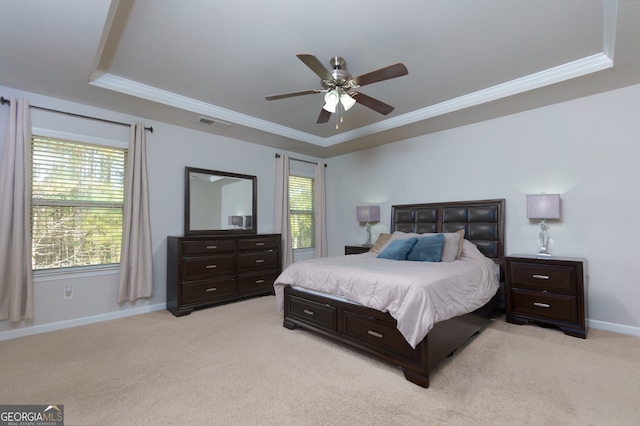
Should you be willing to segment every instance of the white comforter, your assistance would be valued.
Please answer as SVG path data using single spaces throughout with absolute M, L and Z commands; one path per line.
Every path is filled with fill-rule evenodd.
M 276 279 L 274 286 L 279 309 L 283 310 L 284 286 L 295 285 L 331 294 L 339 295 L 368 307 L 388 313 L 397 320 L 397 328 L 413 348 L 420 342 L 437 322 L 470 312 L 486 304 L 498 290 L 498 273 L 494 262 L 480 253 L 475 245 L 465 240 L 460 259 L 452 262 L 422 262 L 379 259 L 375 253 L 313 259 L 292 264 Z

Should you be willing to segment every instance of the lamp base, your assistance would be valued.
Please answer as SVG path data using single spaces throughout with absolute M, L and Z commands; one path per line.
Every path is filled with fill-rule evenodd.
M 541 252 L 536 254 L 536 258 L 541 259 L 551 259 L 552 257 L 552 255 L 548 253 L 544 252 Z

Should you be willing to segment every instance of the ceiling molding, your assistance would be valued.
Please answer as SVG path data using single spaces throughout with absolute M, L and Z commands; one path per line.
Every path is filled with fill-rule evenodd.
M 614 62 L 602 52 L 591 56 L 521 78 L 517 79 L 440 103 L 367 126 L 327 138 L 324 146 L 329 146 L 410 124 L 438 116 L 486 103 L 503 98 L 588 74 L 612 67 Z
M 200 116 L 204 115 L 254 129 L 323 147 L 328 147 L 457 111 L 511 96 L 613 67 L 613 55 L 615 44 L 618 4 L 618 0 L 603 0 L 603 19 L 602 52 L 526 76 L 417 110 L 326 138 L 317 136 L 181 95 L 111 74 L 96 67 L 90 78 L 89 84 L 106 89 L 192 112 Z M 111 19 L 107 19 L 108 26 Z
M 107 73 L 101 73 L 95 72 L 88 84 L 121 93 L 192 112 L 201 115 L 218 118 L 222 120 L 301 141 L 321 146 L 326 146 L 323 138 L 250 116 L 168 91 Z
M 603 53 L 608 56 L 612 60 L 614 60 L 615 44 L 617 27 L 618 5 L 618 0 L 605 0 L 603 3 Z

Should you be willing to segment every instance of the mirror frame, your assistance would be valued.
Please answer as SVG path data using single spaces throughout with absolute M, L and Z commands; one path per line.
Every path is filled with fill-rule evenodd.
M 190 167 L 185 167 L 185 194 L 184 217 L 184 236 L 207 235 L 240 234 L 257 234 L 257 177 L 252 175 L 247 175 L 235 173 L 212 170 Z M 190 173 L 197 173 L 250 180 L 252 183 L 252 229 L 206 229 L 190 230 Z

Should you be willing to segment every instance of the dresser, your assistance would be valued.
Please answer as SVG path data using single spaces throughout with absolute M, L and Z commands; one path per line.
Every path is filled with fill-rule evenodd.
M 281 270 L 281 234 L 244 234 L 242 235 L 214 235 L 181 237 L 171 236 L 167 237 L 167 309 L 177 316 L 189 314 L 195 309 L 233 301 L 248 297 L 273 293 L 273 284 Z
M 506 321 L 511 323 L 524 324 L 531 322 L 557 327 L 566 334 L 577 337 L 586 338 L 588 329 L 586 324 L 587 308 L 587 299 L 585 283 L 587 260 L 582 258 L 554 257 L 550 259 L 539 259 L 534 256 L 524 255 L 515 255 L 506 257 L 506 273 L 505 280 L 506 302 Z

